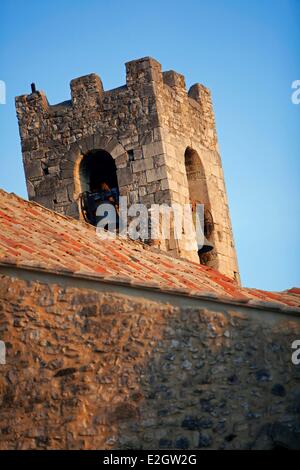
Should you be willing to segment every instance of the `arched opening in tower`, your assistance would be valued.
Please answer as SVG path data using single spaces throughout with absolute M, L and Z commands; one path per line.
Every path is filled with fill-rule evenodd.
M 111 155 L 107 152 L 103 150 L 96 150 L 90 152 L 83 157 L 80 163 L 79 172 L 81 191 L 80 199 L 81 211 L 85 220 L 93 225 L 97 225 L 100 219 L 97 215 L 97 210 L 100 204 L 111 204 L 117 212 L 116 219 L 118 218 L 118 206 L 119 192 L 116 167 L 115 162 Z
M 213 239 L 214 225 L 211 210 L 205 173 L 200 157 L 196 151 L 190 147 L 187 147 L 184 157 L 185 159 L 185 167 L 188 183 L 189 195 L 190 203 L 192 208 L 194 224 L 196 221 L 196 212 L 197 204 L 202 204 L 204 207 L 204 225 L 203 229 L 204 235 L 204 245 L 198 245 L 198 252 L 200 263 L 209 266 L 214 258 Z
M 115 162 L 111 155 L 107 152 L 103 150 L 96 150 L 90 152 L 83 157 L 80 164 L 80 172 L 81 186 L 83 190 L 87 190 L 91 192 L 97 191 L 100 187 L 102 183 L 106 183 L 110 187 L 118 187 L 116 168 Z

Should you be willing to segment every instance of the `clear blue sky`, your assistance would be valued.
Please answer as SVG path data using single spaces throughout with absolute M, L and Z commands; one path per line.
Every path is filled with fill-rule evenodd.
M 149 55 L 161 62 L 164 70 L 173 69 L 184 74 L 188 86 L 199 81 L 212 89 L 222 158 L 243 285 L 271 290 L 280 290 L 300 284 L 299 214 L 300 186 L 300 106 L 291 103 L 291 83 L 300 77 L 300 0 L 139 0 L 55 0 L 43 1 L 1 0 L 0 58 L 0 79 L 5 81 L 7 86 L 7 105 L 0 105 L 0 187 L 27 198 L 22 163 L 17 123 L 14 106 L 14 96 L 29 92 L 32 80 L 45 91 L 51 104 L 70 98 L 69 82 L 72 78 L 92 72 L 98 73 L 103 81 L 105 90 L 125 84 L 125 61 Z

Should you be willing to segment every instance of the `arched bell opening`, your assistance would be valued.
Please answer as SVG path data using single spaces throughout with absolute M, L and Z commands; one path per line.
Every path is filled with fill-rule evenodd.
M 83 157 L 80 163 L 80 177 L 82 190 L 87 190 L 91 192 L 94 192 L 100 189 L 101 183 L 105 183 L 110 187 L 118 187 L 118 183 L 115 162 L 111 155 L 107 152 L 103 150 L 93 150 L 87 154 Z
M 97 225 L 100 220 L 96 213 L 100 204 L 110 204 L 115 207 L 117 213 L 116 216 L 116 221 L 118 217 L 118 206 L 119 192 L 116 167 L 115 162 L 111 155 L 107 152 L 103 150 L 93 150 L 84 156 L 80 162 L 79 169 L 79 176 L 81 189 L 80 200 L 80 207 L 82 215 L 85 221 L 93 225 Z
M 185 159 L 185 168 L 188 182 L 189 196 L 191 207 L 192 207 L 194 222 L 196 221 L 196 205 L 200 204 L 204 205 L 204 225 L 203 229 L 204 233 L 204 244 L 198 247 L 198 255 L 201 264 L 208 265 L 214 256 L 214 248 L 213 239 L 214 225 L 208 193 L 207 183 L 204 168 L 198 153 L 190 147 L 187 147 L 184 157 Z

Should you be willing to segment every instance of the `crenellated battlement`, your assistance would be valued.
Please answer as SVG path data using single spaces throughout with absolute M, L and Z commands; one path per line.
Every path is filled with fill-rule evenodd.
M 186 95 L 186 99 L 191 98 L 202 105 L 201 101 L 203 94 L 209 94 L 208 89 L 202 85 L 196 84 L 190 87 L 189 91 L 186 90 L 185 79 L 183 75 L 172 70 L 162 72 L 160 63 L 151 58 L 147 57 L 126 63 L 126 84 L 117 88 L 110 90 L 104 90 L 101 79 L 97 74 L 93 73 L 73 79 L 70 84 L 71 99 L 57 104 L 51 105 L 48 101 L 45 93 L 39 90 L 33 93 L 23 95 L 16 97 L 16 105 L 18 117 L 22 115 L 22 111 L 28 115 L 32 113 L 39 114 L 49 113 L 50 115 L 59 110 L 78 110 L 87 108 L 98 108 L 99 112 L 103 108 L 103 104 L 114 96 L 116 97 L 121 93 L 121 100 L 126 92 L 131 96 L 135 94 L 141 97 L 158 93 L 160 88 L 166 86 L 171 88 L 176 93 Z
M 79 205 L 79 194 L 84 190 L 89 189 L 92 176 L 87 174 L 85 161 L 93 155 L 98 155 L 93 172 L 99 172 L 99 178 L 110 178 L 117 182 L 121 195 L 126 195 L 129 203 L 143 203 L 147 205 L 176 202 L 182 204 L 190 203 L 192 197 L 201 197 L 213 215 L 216 230 L 213 235 L 214 253 L 205 263 L 215 267 L 229 276 L 238 278 L 238 274 L 225 189 L 218 147 L 213 108 L 209 90 L 201 84 L 195 84 L 187 90 L 184 76 L 172 70 L 162 71 L 161 64 L 151 57 L 126 62 L 126 84 L 111 90 L 105 90 L 100 77 L 94 73 L 73 79 L 70 84 L 71 99 L 54 105 L 49 104 L 46 95 L 33 87 L 33 93 L 16 97 L 16 107 L 21 139 L 23 159 L 29 198 L 51 209 L 76 218 L 82 217 Z M 171 240 L 160 242 L 161 249 L 199 262 L 197 252 L 188 251 L 184 240 L 177 242 Z M 103 162 L 109 157 L 113 160 L 109 168 L 115 167 L 116 177 L 112 178 Z M 200 162 L 196 172 L 190 172 L 186 162 L 194 158 Z M 197 192 L 197 184 L 206 190 Z M 194 150 L 187 159 L 188 148 Z

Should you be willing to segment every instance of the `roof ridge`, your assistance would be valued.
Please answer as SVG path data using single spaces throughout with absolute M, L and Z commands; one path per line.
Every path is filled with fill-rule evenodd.
M 84 273 L 90 277 L 127 279 L 132 285 L 143 284 L 150 288 L 158 284 L 161 289 L 174 290 L 187 289 L 191 296 L 197 296 L 204 292 L 209 292 L 213 295 L 223 296 L 242 302 L 250 301 L 255 305 L 267 304 L 271 310 L 280 304 L 292 308 L 300 307 L 300 288 L 294 288 L 281 292 L 269 292 L 258 289 L 240 287 L 231 279 L 214 269 L 173 255 L 148 244 L 122 236 L 103 239 L 97 236 L 95 228 L 82 220 L 78 220 L 47 208 L 35 201 L 29 201 L 14 193 L 9 193 L 0 188 L 0 200 L 2 209 L 0 213 L 0 264 L 9 263 L 17 267 L 26 266 L 47 271 L 68 272 L 76 276 Z

